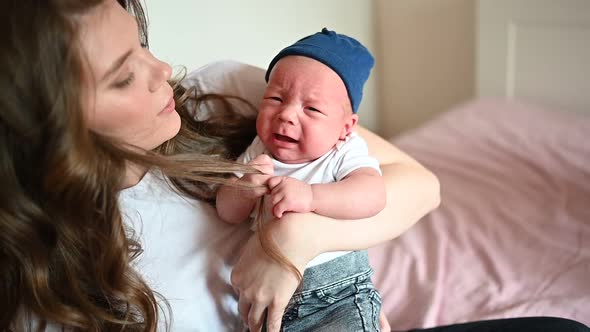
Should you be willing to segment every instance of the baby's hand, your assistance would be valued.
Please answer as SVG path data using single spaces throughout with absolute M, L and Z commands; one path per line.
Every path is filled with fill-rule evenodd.
M 268 155 L 262 154 L 249 162 L 248 165 L 253 167 L 263 173 L 261 174 L 247 173 L 239 179 L 239 181 L 253 187 L 251 188 L 242 188 L 245 198 L 257 198 L 269 193 L 267 182 L 274 174 L 274 166 L 271 159 Z
M 275 217 L 280 218 L 282 217 L 284 212 L 308 212 L 312 211 L 313 194 L 311 185 L 299 180 L 293 178 L 279 176 L 281 177 L 273 177 L 268 180 L 268 186 L 271 191 L 271 202 L 273 206 L 272 211 Z

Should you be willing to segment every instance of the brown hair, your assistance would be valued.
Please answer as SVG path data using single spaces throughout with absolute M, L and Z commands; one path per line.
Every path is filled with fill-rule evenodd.
M 221 159 L 236 157 L 253 136 L 253 121 L 229 110 L 224 115 L 223 126 L 218 118 L 202 122 L 195 121 L 185 104 L 187 91 L 176 84 L 175 95 L 183 121 L 179 135 L 153 152 L 142 153 L 89 131 L 84 121 L 80 91 L 84 61 L 77 39 L 78 28 L 73 17 L 101 4 L 101 0 L 6 0 L 0 6 L 0 114 L 0 266 L 0 331 L 8 330 L 24 322 L 17 321 L 23 310 L 37 317 L 39 330 L 43 330 L 48 321 L 73 330 L 110 330 L 155 331 L 158 323 L 159 304 L 154 293 L 129 264 L 142 253 L 141 245 L 125 231 L 117 200 L 126 166 L 130 162 L 149 167 L 158 166 L 184 191 L 199 199 L 211 201 L 214 194 L 213 189 L 203 183 L 223 182 L 224 173 L 236 170 L 245 171 L 251 169 Z M 118 0 L 121 4 L 136 16 L 142 41 L 147 45 L 145 18 L 137 0 Z M 215 97 L 199 96 L 197 102 Z

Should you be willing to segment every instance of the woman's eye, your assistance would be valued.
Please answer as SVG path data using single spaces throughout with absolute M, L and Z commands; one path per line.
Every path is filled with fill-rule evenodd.
M 130 73 L 128 77 L 121 81 L 115 83 L 114 86 L 117 88 L 124 88 L 130 85 L 132 82 L 134 78 L 134 73 Z

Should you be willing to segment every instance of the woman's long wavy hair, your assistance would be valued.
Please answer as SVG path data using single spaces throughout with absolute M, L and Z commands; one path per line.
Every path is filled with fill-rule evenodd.
M 175 96 L 182 122 L 180 134 L 154 151 L 142 153 L 89 131 L 84 119 L 80 89 L 85 61 L 80 49 L 76 17 L 100 4 L 102 0 L 3 0 L 0 6 L 0 141 L 0 322 L 0 331 L 20 329 L 30 313 L 38 320 L 38 329 L 43 330 L 48 321 L 70 330 L 111 331 L 156 331 L 161 302 L 130 264 L 142 251 L 138 242 L 125 230 L 117 200 L 124 178 L 126 166 L 132 163 L 148 168 L 156 166 L 172 179 L 177 188 L 199 199 L 213 201 L 215 193 L 209 184 L 222 182 L 226 172 L 252 170 L 224 160 L 234 158 L 245 149 L 255 134 L 254 120 L 233 111 L 226 99 L 221 99 L 229 108 L 204 122 L 196 121 L 194 115 L 200 101 L 220 97 L 211 95 L 199 95 L 175 83 Z M 146 22 L 138 0 L 119 0 L 138 20 L 141 41 L 147 45 Z

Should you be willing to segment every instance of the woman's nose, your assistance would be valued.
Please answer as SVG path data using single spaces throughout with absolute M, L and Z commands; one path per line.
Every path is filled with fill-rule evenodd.
M 165 83 L 170 79 L 172 72 L 171 66 L 167 63 L 161 61 L 154 57 L 153 59 L 150 82 L 149 83 L 149 88 L 150 92 L 155 92 Z

